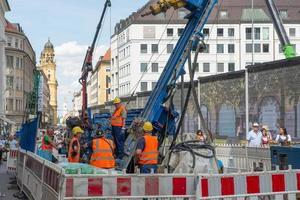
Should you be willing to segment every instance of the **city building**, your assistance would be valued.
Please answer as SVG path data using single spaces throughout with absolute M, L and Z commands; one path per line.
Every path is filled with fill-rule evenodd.
M 34 71 L 36 68 L 36 56 L 28 38 L 27 38 L 20 25 L 16 23 L 13 24 L 6 20 L 5 32 L 7 40 L 5 51 L 6 59 L 6 90 L 5 94 L 6 102 L 6 109 L 5 113 L 6 117 L 15 122 L 19 126 L 27 118 L 27 114 L 29 114 L 29 110 L 27 108 L 31 94 L 33 89 Z
M 111 57 L 111 49 L 107 50 L 103 57 L 102 55 L 96 66 L 98 81 L 98 100 L 97 104 L 99 105 L 103 105 L 104 103 L 110 99 L 110 78 L 111 80 L 110 71 L 111 67 L 110 63 Z
M 184 9 L 175 10 L 171 9 L 165 14 L 160 14 L 156 16 L 149 15 L 141 18 L 141 14 L 149 10 L 149 5 L 156 2 L 156 0 L 151 0 L 142 8 L 125 19 L 116 24 L 114 32 L 111 38 L 111 100 L 116 96 L 129 96 L 133 91 L 138 92 L 149 91 L 154 88 L 161 73 L 178 40 L 182 33 L 187 21 L 184 17 L 189 13 Z M 195 79 L 200 76 L 204 76 L 239 70 L 250 64 L 276 60 L 285 58 L 281 50 L 279 41 L 268 11 L 264 1 L 258 0 L 254 0 L 254 7 L 252 16 L 251 1 L 245 0 L 235 1 L 227 0 L 223 0 L 216 6 L 202 32 L 206 37 L 205 42 L 207 45 L 207 49 L 199 55 L 196 70 Z M 276 2 L 292 44 L 294 44 L 297 52 L 300 52 L 300 4 L 296 1 L 290 1 L 280 0 Z M 188 72 L 185 76 L 185 81 L 189 80 Z M 254 29 L 252 34 L 252 20 Z
M 40 89 L 42 94 L 41 97 L 43 98 L 39 99 L 39 103 L 42 105 L 39 111 L 41 112 L 41 127 L 46 128 L 50 125 L 51 125 L 50 116 L 51 111 L 50 102 L 50 91 L 48 83 L 48 79 L 45 73 L 41 70 L 40 71 L 41 75 L 39 85 L 39 91 L 40 93 Z
M 5 72 L 6 68 L 5 55 L 5 46 L 6 42 L 5 29 L 6 24 L 5 15 L 6 12 L 10 11 L 10 8 L 8 3 L 7 0 L 0 0 L 0 116 L 4 116 L 5 114 L 5 88 L 6 90 L 5 81 Z
M 54 59 L 55 55 L 54 48 L 53 44 L 52 44 L 49 39 L 44 46 L 44 48 L 41 54 L 40 60 L 40 64 L 39 69 L 41 69 L 46 75 L 48 80 L 48 84 L 50 92 L 50 104 L 51 108 L 50 117 L 51 123 L 52 125 L 56 125 L 58 121 L 57 120 L 57 90 L 58 84 L 56 76 L 56 63 Z
M 74 116 L 79 116 L 80 113 L 82 109 L 82 90 L 78 91 L 80 92 L 75 92 L 73 95 L 73 100 L 72 98 L 73 106 L 73 110 Z

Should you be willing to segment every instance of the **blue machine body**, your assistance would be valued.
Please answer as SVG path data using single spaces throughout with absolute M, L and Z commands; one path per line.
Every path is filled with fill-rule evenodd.
M 300 169 L 300 145 L 296 145 L 294 146 L 271 146 L 270 149 L 271 153 L 271 157 L 272 169 L 275 169 L 277 165 L 281 169 L 288 169 L 288 166 L 291 165 L 293 169 Z

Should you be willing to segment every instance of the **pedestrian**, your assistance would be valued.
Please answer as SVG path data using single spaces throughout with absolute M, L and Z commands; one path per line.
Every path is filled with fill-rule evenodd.
M 111 118 L 112 134 L 113 135 L 116 146 L 116 155 L 117 159 L 122 159 L 124 154 L 125 133 L 125 128 L 124 130 L 125 125 L 125 121 L 127 116 L 127 112 L 125 107 L 122 103 L 120 99 L 121 98 L 116 97 L 113 102 L 115 109 L 114 113 L 113 113 Z
M 44 135 L 42 139 L 42 143 L 41 148 L 42 150 L 51 152 L 52 153 L 53 148 L 56 148 L 56 146 L 54 142 L 53 141 L 54 135 L 54 131 L 52 129 L 48 129 Z
M 279 134 L 277 135 L 275 140 L 277 144 L 278 143 L 282 145 L 280 146 L 289 146 L 291 142 L 291 137 L 288 133 L 287 135 L 287 131 L 286 128 L 281 127 L 280 130 Z
M 0 164 L 2 164 L 2 160 L 3 154 L 5 151 L 5 143 L 4 136 L 0 135 Z
M 259 124 L 255 122 L 252 126 L 252 130 L 248 133 L 246 138 L 250 147 L 261 147 L 262 141 L 262 134 L 260 130 L 259 129 Z
M 200 141 L 201 142 L 205 143 L 207 138 L 205 134 L 204 134 L 202 130 L 198 130 L 196 133 L 196 140 Z
M 71 163 L 79 163 L 80 161 L 80 137 L 83 132 L 84 134 L 84 131 L 80 128 L 82 127 L 77 126 L 72 129 L 73 138 L 72 136 L 72 138 L 69 145 L 68 156 L 68 161 Z
M 111 169 L 115 167 L 115 161 L 114 154 L 115 146 L 113 141 L 107 138 L 103 132 L 98 131 L 97 134 L 96 138 L 92 140 L 93 141 L 87 145 L 92 147 L 92 154 L 90 160 L 90 165 L 100 168 L 109 169 Z
M 268 132 L 267 128 L 265 127 L 263 127 L 262 130 L 262 147 L 268 147 L 272 140 L 269 133 Z
M 140 169 L 141 173 L 151 173 L 152 169 L 156 174 L 157 170 L 158 158 L 159 154 L 158 149 L 158 141 L 157 137 L 152 135 L 153 127 L 153 125 L 149 122 L 145 122 L 143 127 L 144 135 L 143 137 L 139 138 L 137 145 L 137 148 L 135 153 L 138 161 L 138 165 Z
M 9 148 L 10 150 L 14 150 L 18 149 L 19 145 L 18 147 L 18 141 L 17 141 L 15 136 L 11 135 L 9 137 Z

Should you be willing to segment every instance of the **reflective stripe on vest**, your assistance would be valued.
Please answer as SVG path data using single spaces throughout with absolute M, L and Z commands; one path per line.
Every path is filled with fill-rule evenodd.
M 146 135 L 144 136 L 145 142 L 145 146 L 143 151 L 139 159 L 139 164 L 143 165 L 150 164 L 157 164 L 158 162 L 158 154 L 159 156 L 158 147 L 158 142 L 157 137 L 148 135 Z
M 125 107 L 126 106 L 122 105 L 117 109 L 116 109 L 111 118 L 111 124 L 112 126 L 123 127 L 125 125 L 125 121 L 122 115 L 122 112 L 125 111 Z
M 74 137 L 73 137 L 69 145 L 68 157 L 68 161 L 72 163 L 79 163 L 80 159 L 80 144 L 78 138 Z M 73 149 L 72 147 L 74 142 L 77 142 L 78 146 L 78 148 L 76 152 L 76 156 L 72 157 Z
M 93 139 L 93 143 L 92 145 L 93 151 L 90 162 L 90 165 L 101 168 L 107 168 L 105 169 L 114 168 L 115 166 L 115 159 L 113 156 L 113 146 L 114 146 L 112 141 L 104 138 Z

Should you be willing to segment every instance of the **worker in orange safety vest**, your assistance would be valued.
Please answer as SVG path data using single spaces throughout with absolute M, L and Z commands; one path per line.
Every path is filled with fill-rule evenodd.
M 72 129 L 73 136 L 71 140 L 69 145 L 68 156 L 68 161 L 72 163 L 79 163 L 80 161 L 80 137 L 83 132 L 84 134 L 84 131 L 78 126 L 77 126 Z
M 87 144 L 92 147 L 93 152 L 90 159 L 90 165 L 100 168 L 109 169 L 111 169 L 115 167 L 115 163 L 114 152 L 115 146 L 113 141 L 105 137 L 105 135 L 100 132 L 98 132 L 98 136 L 95 139 L 94 138 L 90 144 Z
M 153 125 L 149 122 L 145 122 L 143 128 L 144 132 L 144 136 L 140 138 L 139 139 L 137 144 L 136 155 L 141 173 L 151 173 L 151 168 L 155 173 L 157 170 L 158 158 L 159 154 L 158 149 L 158 141 L 157 137 L 152 135 L 153 127 Z
M 127 112 L 125 107 L 122 103 L 120 99 L 121 98 L 116 97 L 113 102 L 113 103 L 115 106 L 115 110 L 111 118 L 112 134 L 114 138 L 114 140 L 116 144 L 116 156 L 118 159 L 122 159 L 123 157 L 124 152 L 125 132 L 124 125 L 125 127 L 125 121 L 127 116 Z

